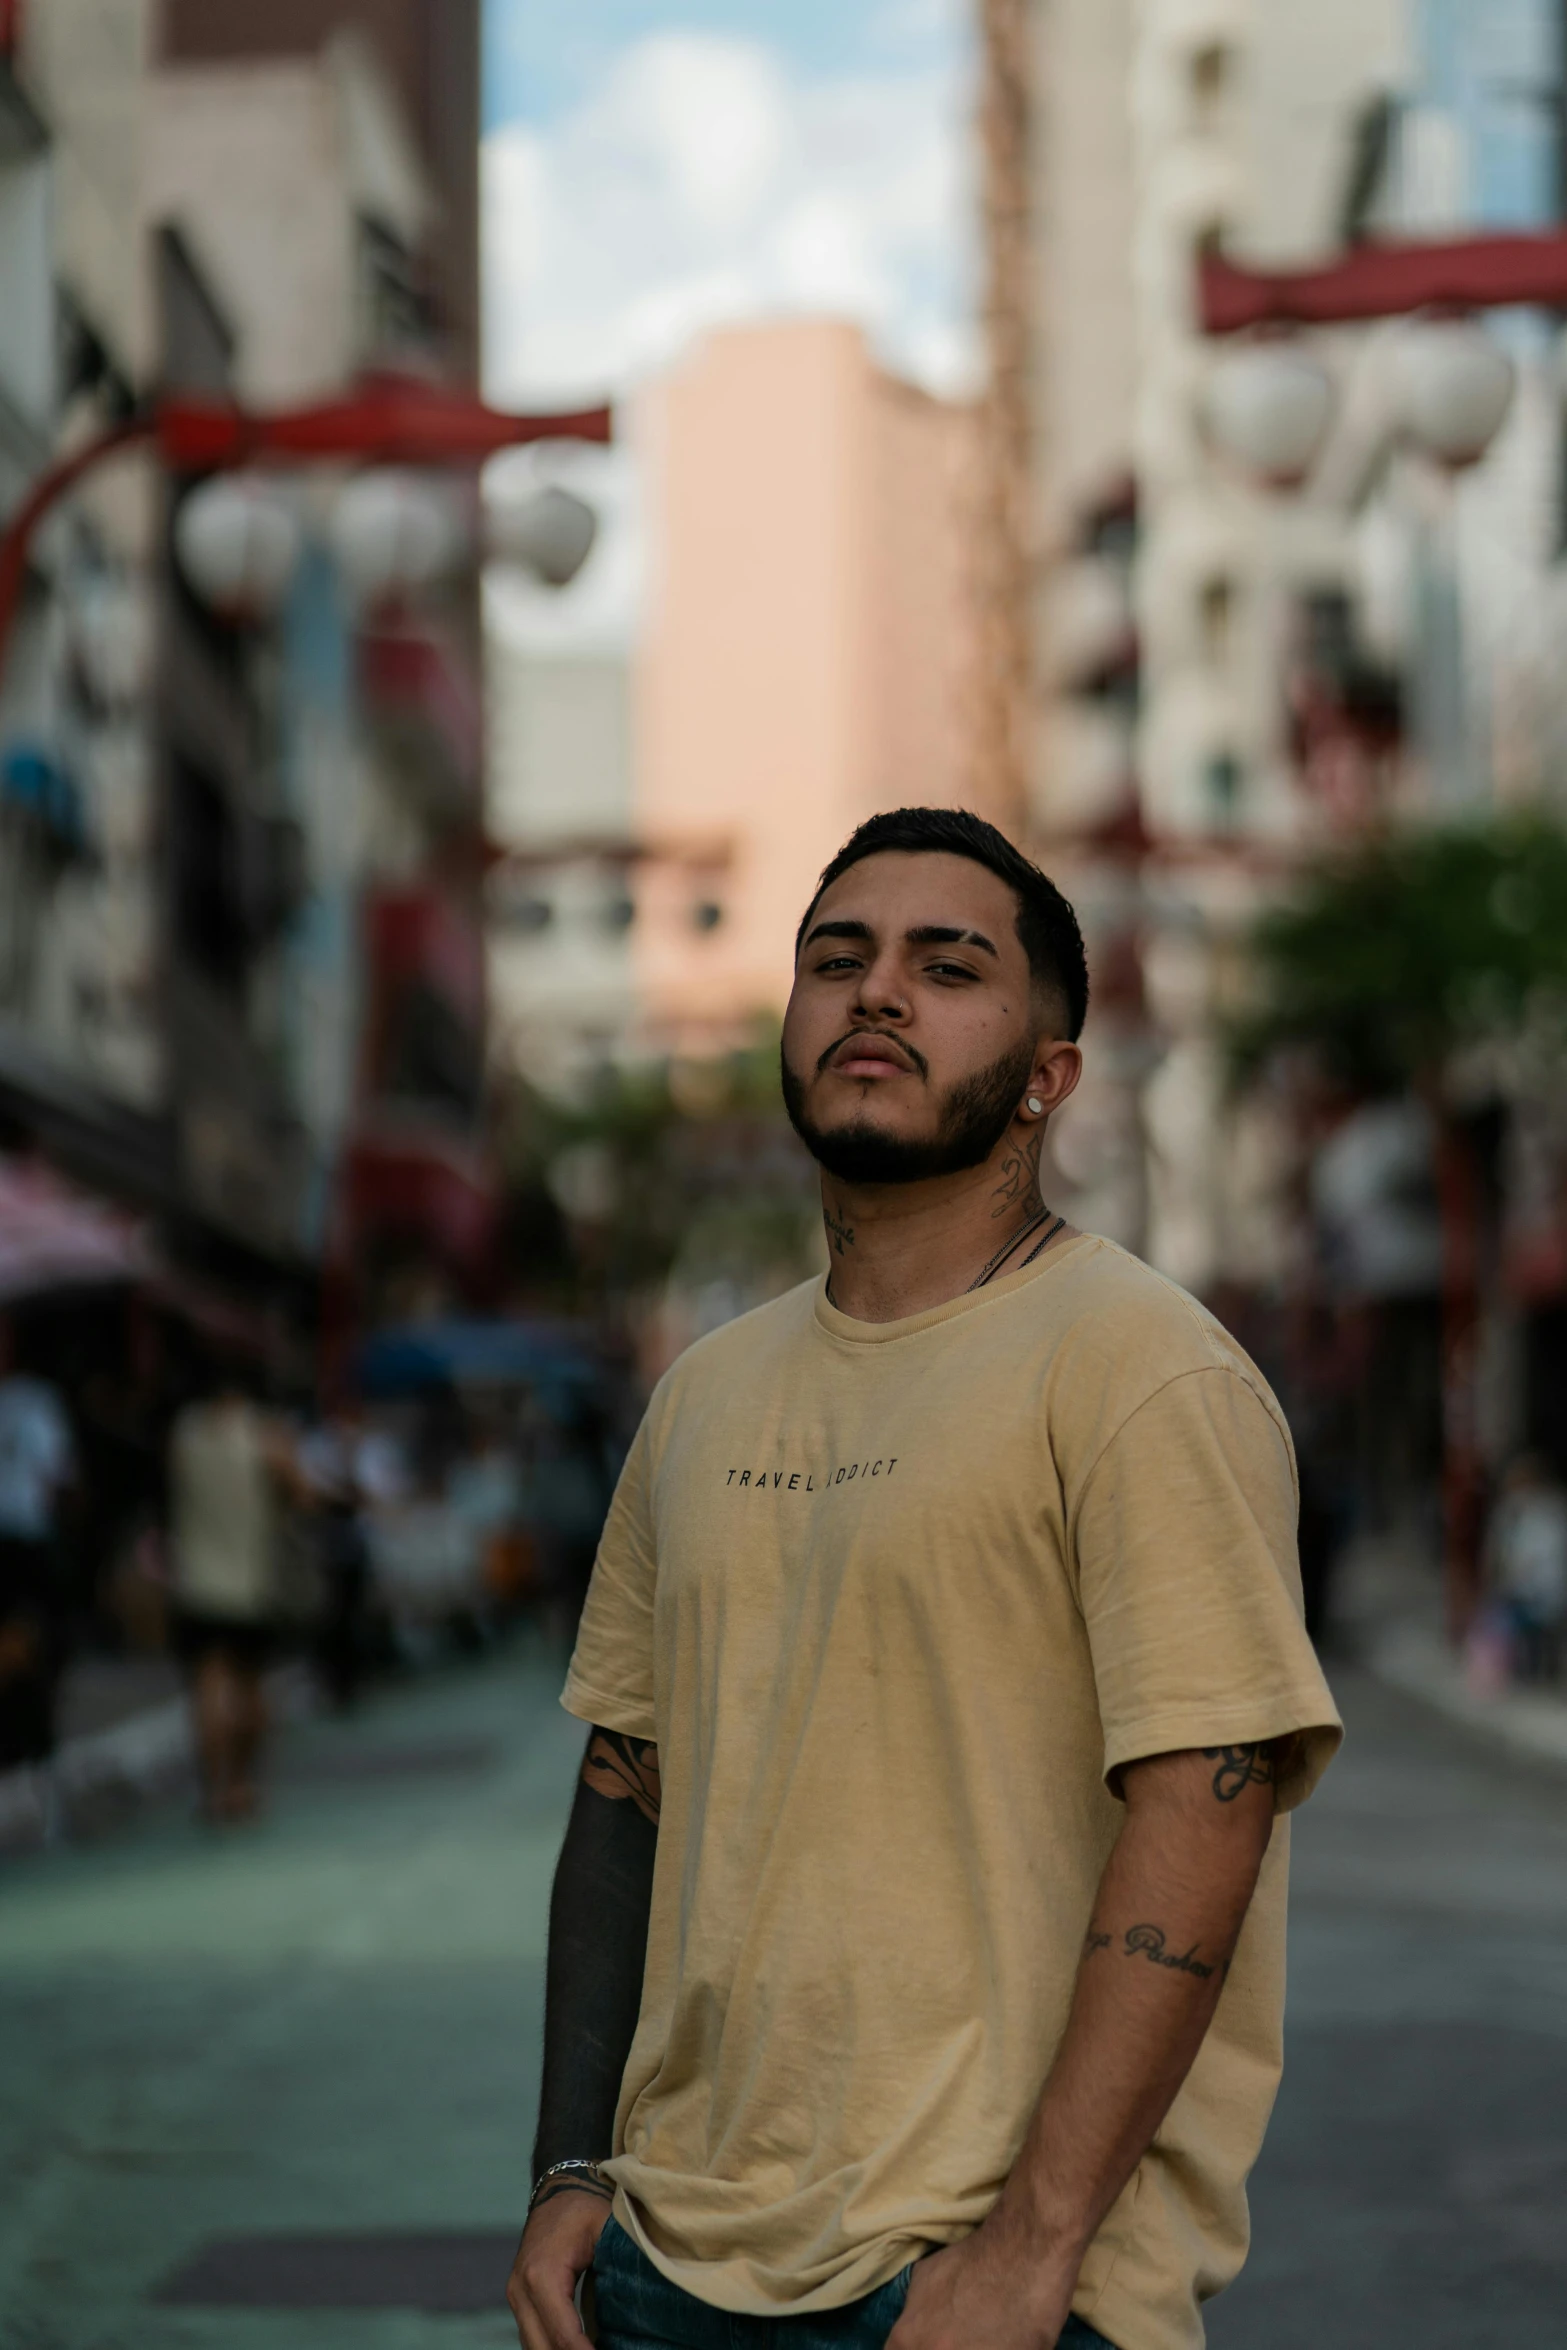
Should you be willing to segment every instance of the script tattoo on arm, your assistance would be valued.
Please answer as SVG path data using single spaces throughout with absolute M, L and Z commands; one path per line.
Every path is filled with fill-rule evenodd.
M 656 1743 L 596 1726 L 591 1737 L 581 1773 L 584 1783 L 611 1800 L 630 1800 L 647 1820 L 656 1826 L 660 1817 L 661 1783 Z
M 1039 1185 L 1039 1170 L 1044 1136 L 1042 1128 L 1036 1128 L 1009 1149 L 1001 1163 L 1000 1179 L 993 1193 L 992 1221 L 999 1220 L 1022 1199 L 1037 1204 Z
M 840 1255 L 855 1245 L 855 1229 L 836 1216 L 832 1210 L 824 1204 L 822 1213 L 825 1225 L 835 1250 Z
M 1258 1742 L 1202 1749 L 1204 1757 L 1218 1764 L 1211 1781 L 1212 1793 L 1217 1801 L 1227 1804 L 1235 1802 L 1249 1785 L 1274 1785 L 1278 1774 L 1278 1759 L 1273 1742 Z
M 1201 1961 L 1195 1956 L 1196 1944 L 1182 1954 L 1168 1950 L 1164 1928 L 1144 1922 L 1128 1929 L 1124 1937 L 1124 1954 L 1129 1957 L 1140 1956 L 1154 1964 L 1170 1970 L 1189 1974 L 1200 1980 L 1209 1980 L 1215 1971 L 1215 1964 Z
M 1210 1979 L 1217 1970 L 1228 1975 L 1229 1960 L 1203 1961 L 1196 1956 L 1198 1945 L 1194 1943 L 1184 1952 L 1170 1951 L 1166 1931 L 1154 1923 L 1139 1923 L 1127 1929 L 1121 1940 L 1121 1954 L 1126 1957 L 1138 1957 L 1172 1972 L 1184 1973 L 1202 1981 Z M 1084 1939 L 1085 1958 L 1112 1949 L 1114 1939 L 1112 1933 L 1091 1926 Z

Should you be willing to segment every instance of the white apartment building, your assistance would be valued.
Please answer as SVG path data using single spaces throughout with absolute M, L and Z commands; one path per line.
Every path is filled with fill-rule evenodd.
M 157 1102 L 162 1081 L 154 979 L 157 896 L 153 781 L 144 707 L 155 631 L 145 568 L 156 530 L 153 474 L 146 460 L 130 454 L 85 483 L 69 510 L 38 535 L 0 686 L 0 1075 L 145 1112 Z M 18 47 L 0 59 L 0 508 L 7 514 L 55 457 L 112 424 L 145 382 L 153 346 L 152 301 L 142 246 L 140 101 L 153 33 L 150 0 L 58 0 L 21 14 Z
M 1212 359 L 1195 310 L 1198 254 L 1212 241 L 1238 259 L 1294 265 L 1336 248 L 1359 126 L 1405 70 L 1401 0 L 1331 0 L 1306 11 L 1285 0 L 1056 0 L 1038 10 L 1039 417 L 1043 700 L 1034 813 L 1043 853 L 1069 868 L 1099 949 L 1101 1010 L 1094 1078 L 1061 1126 L 1056 1153 L 1083 1220 L 1123 1237 L 1188 1286 L 1267 1278 L 1277 1265 L 1270 1137 L 1226 1121 L 1215 1019 L 1231 940 L 1283 863 L 1322 831 L 1322 813 L 1300 789 L 1284 691 L 1288 648 L 1302 598 L 1356 589 L 1356 541 L 1348 511 L 1323 497 L 1284 498 L 1241 479 L 1204 429 L 1204 392 Z

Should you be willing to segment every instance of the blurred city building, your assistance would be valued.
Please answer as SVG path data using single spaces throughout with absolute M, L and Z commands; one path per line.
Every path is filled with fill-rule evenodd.
M 128 465 L 98 479 L 40 544 L 0 688 L 0 1088 L 27 1131 L 36 1118 L 102 1171 L 126 1164 L 155 1181 L 167 1162 L 154 1119 L 166 1080 L 156 978 L 159 884 L 156 762 L 145 717 L 155 635 L 148 567 L 154 560 L 157 519 L 146 469 Z M 157 365 L 153 289 L 140 223 L 139 146 L 150 28 L 145 7 L 90 10 L 68 3 L 48 12 L 6 11 L 0 69 L 0 293 L 7 325 L 0 339 L 0 494 L 10 511 L 62 447 L 123 417 Z
M 1312 1302 L 1338 1317 L 1346 1360 L 1435 1415 L 1435 1323 L 1442 1307 L 1446 1442 L 1496 1475 L 1521 1440 L 1562 1446 L 1558 1389 L 1567 1312 L 1567 1157 L 1555 1108 L 1560 1066 L 1540 1029 L 1456 1061 L 1419 1103 L 1230 1083 L 1228 1032 L 1246 1009 L 1247 944 L 1259 915 L 1324 855 L 1351 858 L 1404 829 L 1564 805 L 1567 760 L 1562 662 L 1564 461 L 1558 235 L 1567 210 L 1564 20 L 1553 0 L 1385 0 L 1311 8 L 1212 0 L 992 0 L 989 77 L 1030 121 L 1032 274 L 1023 296 L 1031 378 L 1036 708 L 1029 795 L 1035 846 L 1082 904 L 1096 977 L 1089 1080 L 1052 1137 L 1063 1198 L 1198 1291 L 1269 1309 L 1276 1339 Z M 1355 260 L 1458 239 L 1462 298 L 1353 279 Z M 1538 231 L 1537 294 L 1505 302 L 1507 255 L 1462 240 Z M 1223 339 L 1213 332 L 1223 265 L 1262 325 Z M 1314 268 L 1313 308 L 1269 314 L 1269 275 Z M 1006 176 L 1007 109 L 983 115 L 992 187 Z M 991 226 L 991 310 L 1011 284 L 996 252 L 1006 221 Z M 992 361 L 1004 361 L 1019 321 L 990 316 Z M 1026 7 L 1034 38 L 1020 48 L 1007 19 Z
M 311 1132 L 313 1240 L 372 1287 L 397 1270 L 460 1272 L 481 1244 L 490 1206 L 480 1127 L 484 981 L 478 912 L 482 845 L 482 726 L 475 580 L 459 566 L 410 594 L 394 575 L 376 576 L 373 521 L 363 556 L 343 533 L 345 479 L 329 472 L 310 484 L 314 522 L 280 622 L 280 775 L 304 837 L 307 896 L 292 924 L 280 1021 L 295 1110 Z M 472 380 L 476 340 L 477 8 L 398 0 L 367 8 L 278 7 L 221 3 L 168 10 L 150 162 L 162 213 L 190 220 L 234 306 L 239 396 L 255 406 L 297 405 L 379 369 Z M 420 509 L 473 497 L 459 485 L 413 481 L 407 529 Z
M 1322 813 L 1299 774 L 1283 680 L 1297 604 L 1311 598 L 1343 599 L 1353 563 L 1348 517 L 1324 505 L 1285 502 L 1235 469 L 1207 431 L 1202 395 L 1209 360 L 1195 306 L 1198 257 L 1209 246 L 1277 265 L 1313 258 L 1337 244 L 1359 127 L 1384 96 L 1399 63 L 1400 8 L 1134 7 L 1111 3 L 1036 10 L 1036 482 L 1046 584 L 1040 603 L 1033 817 L 1044 854 L 1071 870 L 1096 947 L 1100 1040 L 1095 1076 L 1058 1139 L 1087 1221 L 1111 1227 L 1191 1287 L 1277 1278 L 1283 1241 L 1271 1199 L 1277 1156 L 1260 1133 L 1221 1151 L 1223 1071 L 1215 1020 L 1232 951 L 1285 861 L 1321 836 Z
M 259 484 L 165 477 L 135 453 L 89 478 L 40 538 L 0 697 L 0 887 L 7 909 L 0 1080 L 18 1137 L 158 1218 L 165 1247 L 236 1302 L 309 1294 L 323 1258 L 367 1272 L 361 1303 L 402 1267 L 448 1283 L 471 1271 L 491 1213 L 479 1118 L 483 1060 L 481 708 L 476 580 L 461 555 L 477 493 L 470 482 L 352 476 L 345 467 Z M 274 408 L 331 395 L 376 372 L 471 382 L 477 342 L 478 9 L 459 0 L 305 7 L 54 0 L 3 17 L 0 285 L 9 317 L 0 426 L 8 505 L 58 455 L 131 413 L 157 389 Z M 389 541 L 413 526 L 441 542 L 417 578 Z
M 653 1037 L 686 1050 L 731 1038 L 758 1013 L 781 1011 L 792 973 L 794 930 L 822 865 L 854 825 L 879 808 L 972 799 L 972 579 L 966 541 L 972 491 L 973 413 L 890 376 L 873 362 L 857 328 L 807 319 L 715 335 L 650 395 L 652 582 L 641 674 L 641 826 L 660 851 L 633 944 L 643 1016 Z
M 635 426 L 646 577 L 615 646 L 553 631 L 553 642 L 496 640 L 491 818 L 508 863 L 491 879 L 497 1018 L 546 1080 L 619 1051 L 689 1056 L 729 1049 L 783 1009 L 790 978 L 794 929 L 820 868 L 857 822 L 878 808 L 913 802 L 985 804 L 975 787 L 974 412 L 896 379 L 875 364 L 855 326 L 806 318 L 715 333 L 640 398 Z
M 634 1032 L 636 1003 L 630 944 L 638 863 L 634 660 L 642 604 L 636 558 L 640 521 L 632 459 L 621 449 L 594 459 L 588 489 L 601 521 L 601 541 L 580 582 L 558 598 L 516 579 L 494 583 L 489 591 L 487 823 L 496 858 L 489 877 L 488 908 L 494 1053 L 554 1093 L 572 1094 L 591 1071 L 615 1064 Z
M 431 196 L 412 240 L 400 229 L 396 216 L 371 203 L 356 216 L 367 299 L 416 323 L 415 339 L 428 352 L 433 344 L 454 380 L 471 383 L 477 378 L 480 334 L 478 244 L 478 150 L 480 126 L 480 0 L 162 0 L 166 55 L 187 64 L 295 65 L 320 56 L 336 36 L 351 35 L 389 86 Z M 360 115 L 344 135 L 373 141 L 378 134 L 373 115 Z

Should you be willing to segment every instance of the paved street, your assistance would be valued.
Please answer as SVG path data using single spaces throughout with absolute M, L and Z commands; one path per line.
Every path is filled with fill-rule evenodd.
M 520 2202 L 532 2112 L 546 1889 L 578 1736 L 553 1703 L 559 1668 L 542 1654 L 520 1654 L 396 1692 L 350 1726 L 312 1723 L 287 1732 L 271 1818 L 219 1844 L 171 1809 L 97 1847 L 8 1864 L 0 1885 L 0 2350 L 473 2350 L 513 2339 L 500 2309 L 483 2309 Z M 1403 1701 L 1351 1680 L 1344 1692 L 1354 1743 L 1300 1826 L 1291 2007 L 1292 2070 L 1256 2187 L 1257 2246 L 1249 2274 L 1212 2316 L 1214 2350 L 1498 2350 L 1561 2338 L 1567 2275 L 1567 1782 L 1493 1760 Z M 351 2307 L 266 2307 L 326 2294 Z M 414 2307 L 365 2308 L 377 2289 Z
M 1212 2350 L 1512 2350 L 1567 2339 L 1567 1773 L 1502 1761 L 1407 1700 L 1348 1676 L 1338 1689 L 1351 1741 L 1300 1821 L 1295 1850 L 1287 2077 L 1253 2190 L 1254 2252 L 1246 2273 L 1210 2318 Z
M 174 1811 L 99 1847 L 9 1865 L 0 1888 L 0 2344 L 11 2350 L 408 2350 L 516 2342 L 499 2300 L 487 2316 L 149 2306 L 149 2296 L 203 2245 L 260 2234 L 515 2232 L 533 2118 L 547 1888 L 580 1739 L 554 1702 L 561 1669 L 542 1657 L 515 1656 L 401 1691 L 346 1728 L 320 1721 L 288 1732 L 271 1817 L 221 1842 Z

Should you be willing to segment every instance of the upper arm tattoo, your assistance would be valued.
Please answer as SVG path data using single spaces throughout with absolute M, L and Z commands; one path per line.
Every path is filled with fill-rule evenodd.
M 1278 1758 L 1274 1741 L 1231 1745 L 1202 1749 L 1204 1757 L 1218 1764 L 1211 1781 L 1212 1794 L 1221 1803 L 1233 1803 L 1249 1785 L 1275 1785 L 1278 1777 Z
M 657 1827 L 660 1815 L 661 1783 L 656 1743 L 595 1725 L 580 1774 L 584 1784 L 613 1801 L 630 1800 L 645 1818 Z

